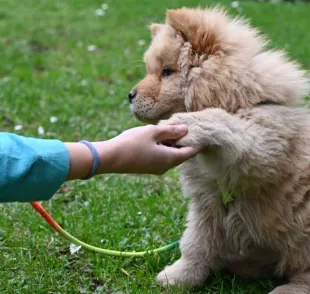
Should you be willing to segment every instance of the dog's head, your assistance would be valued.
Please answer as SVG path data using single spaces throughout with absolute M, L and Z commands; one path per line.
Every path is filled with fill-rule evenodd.
M 298 65 L 287 60 L 284 53 L 272 51 L 263 51 L 267 41 L 243 19 L 230 19 L 223 10 L 217 8 L 208 10 L 183 8 L 176 10 L 167 10 L 166 24 L 151 24 L 152 42 L 144 57 L 147 73 L 146 77 L 135 86 L 129 93 L 132 113 L 140 120 L 153 123 L 168 117 L 175 112 L 198 111 L 208 107 L 219 107 L 231 112 L 235 112 L 241 108 L 252 107 L 261 101 L 268 100 L 285 105 L 292 105 L 305 96 L 310 88 L 305 72 L 299 69 Z

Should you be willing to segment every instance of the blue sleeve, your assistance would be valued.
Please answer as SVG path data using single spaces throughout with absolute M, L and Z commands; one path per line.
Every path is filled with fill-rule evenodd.
M 0 202 L 11 202 L 15 201 L 24 202 L 41 201 L 50 199 L 64 182 L 68 174 L 70 165 L 70 158 L 66 146 L 60 141 L 56 140 L 28 138 L 8 133 L 0 133 Z

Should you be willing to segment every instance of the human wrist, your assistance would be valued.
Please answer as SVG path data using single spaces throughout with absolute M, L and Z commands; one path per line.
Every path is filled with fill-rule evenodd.
M 86 177 L 89 173 L 92 167 L 93 163 L 93 159 L 92 154 L 88 147 L 85 145 L 81 143 L 64 143 L 68 151 L 70 159 L 70 166 L 68 175 L 66 179 L 68 181 L 78 179 L 82 179 Z
M 92 155 L 93 160 L 93 164 L 91 169 L 88 175 L 82 179 L 88 179 L 92 178 L 95 174 L 97 174 L 100 163 L 100 159 L 99 154 L 97 151 L 97 150 L 92 143 L 86 140 L 82 140 L 78 142 L 85 145 L 89 148 L 89 149 Z
M 122 154 L 120 149 L 119 146 L 116 141 L 112 139 L 110 140 L 99 142 L 94 142 L 92 143 L 93 145 L 96 149 L 99 155 L 100 160 L 100 164 L 98 168 L 97 174 L 110 173 L 116 173 L 121 172 L 118 162 L 122 161 L 121 160 L 121 154 Z

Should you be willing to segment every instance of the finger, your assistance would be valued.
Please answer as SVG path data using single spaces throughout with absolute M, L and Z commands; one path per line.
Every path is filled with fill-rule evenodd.
M 183 147 L 179 149 L 175 149 L 173 157 L 173 160 L 171 157 L 171 161 L 174 166 L 176 166 L 191 158 L 195 156 L 200 152 L 202 151 L 203 147 L 201 146 L 197 146 L 193 147 Z M 169 148 L 168 146 L 167 148 Z
M 185 125 L 168 125 L 166 126 L 156 126 L 156 131 L 154 135 L 154 139 L 158 141 L 158 142 L 171 139 L 174 140 L 180 139 L 182 137 L 187 134 L 188 130 L 188 127 Z
M 172 167 L 176 166 L 189 159 L 193 157 L 203 150 L 203 146 L 185 147 L 183 147 L 179 149 L 173 147 L 169 147 L 162 145 L 157 145 L 159 146 L 157 147 L 161 149 L 161 152 L 165 152 L 167 159 L 166 159 Z
M 182 161 L 189 159 L 193 157 L 199 153 L 203 150 L 203 146 L 199 145 L 191 147 L 183 147 L 179 149 L 178 150 L 178 155 L 180 158 L 180 160 L 184 160 Z

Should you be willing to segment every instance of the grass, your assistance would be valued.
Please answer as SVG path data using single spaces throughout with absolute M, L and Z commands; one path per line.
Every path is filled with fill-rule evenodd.
M 104 16 L 96 16 L 95 11 L 103 2 L 96 0 L 39 1 L 35 0 L 2 0 L 0 10 L 0 54 L 1 58 L 0 77 L 0 125 L 2 131 L 16 132 L 23 135 L 74 141 L 84 138 L 91 140 L 103 140 L 114 136 L 125 129 L 139 124 L 130 114 L 126 96 L 129 90 L 144 75 L 144 67 L 141 60 L 150 38 L 147 27 L 150 23 L 163 21 L 166 8 L 212 4 L 212 1 L 176 0 L 158 0 L 154 1 L 108 0 L 109 7 Z M 184 293 L 188 291 L 171 288 L 162 290 L 154 281 L 154 276 L 167 264 L 180 257 L 177 249 L 165 253 L 155 258 L 126 259 L 107 257 L 82 250 L 72 256 L 69 251 L 69 244 L 53 232 L 29 204 L 0 204 L 0 293 Z M 177 171 L 173 170 L 162 177 L 148 176 L 104 175 L 86 182 L 78 181 L 65 185 L 55 197 L 44 205 L 60 224 L 69 232 L 87 242 L 107 248 L 127 250 L 142 250 L 161 246 L 179 238 L 184 228 L 187 201 L 183 199 L 177 180 Z M 272 4 L 249 1 L 239 1 L 243 14 L 251 18 L 252 23 L 260 28 L 271 37 L 273 46 L 286 48 L 292 57 L 301 62 L 306 68 L 310 68 L 310 6 L 306 4 Z M 247 294 L 267 293 L 277 284 L 273 281 L 256 281 L 246 284 L 229 275 L 218 274 L 200 293 Z M 49 122 L 52 116 L 59 118 L 56 123 Z M 96 45 L 96 50 L 88 51 L 89 45 Z M 16 125 L 23 125 L 22 130 L 14 131 Z M 44 134 L 37 134 L 40 126 L 44 128 Z M 229 7 L 231 2 L 221 1 Z M 231 8 L 231 13 L 236 15 L 236 10 Z

